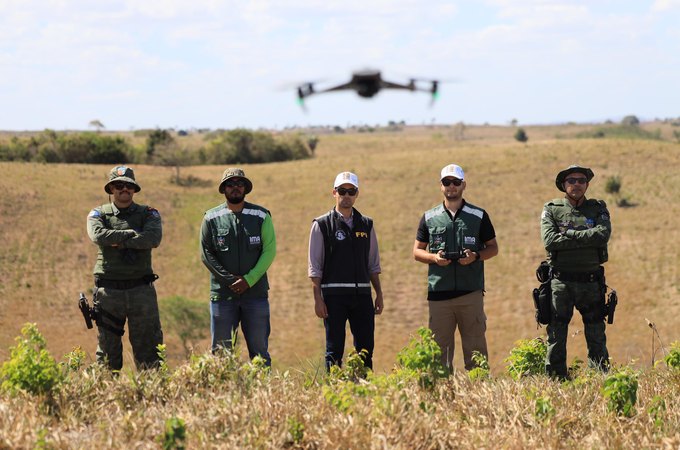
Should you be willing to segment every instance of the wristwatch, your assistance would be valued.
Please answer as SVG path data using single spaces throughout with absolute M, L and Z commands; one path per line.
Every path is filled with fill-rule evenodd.
M 475 261 L 481 260 L 480 259 L 480 254 L 479 252 L 475 252 Z

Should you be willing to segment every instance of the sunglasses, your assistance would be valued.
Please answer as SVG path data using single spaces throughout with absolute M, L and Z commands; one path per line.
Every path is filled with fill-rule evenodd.
M 135 190 L 135 185 L 131 184 L 132 183 L 120 182 L 114 182 L 116 183 L 111 183 L 111 186 L 116 190 L 121 190 L 125 188 L 129 190 Z
M 587 178 L 577 178 L 571 177 L 565 179 L 565 182 L 571 185 L 577 184 L 585 184 L 588 182 Z
M 245 181 L 241 180 L 229 180 L 231 181 L 226 181 L 224 184 L 225 187 L 233 188 L 234 187 L 244 187 L 245 185 Z
M 452 179 L 451 179 L 446 178 L 441 180 L 441 184 L 446 187 L 450 186 L 452 184 L 455 186 L 460 186 L 463 182 L 463 180 L 457 179 L 456 178 Z
M 341 196 L 343 196 L 347 194 L 351 196 L 355 196 L 357 193 L 358 189 L 354 188 L 344 188 L 340 187 L 336 189 L 337 193 Z

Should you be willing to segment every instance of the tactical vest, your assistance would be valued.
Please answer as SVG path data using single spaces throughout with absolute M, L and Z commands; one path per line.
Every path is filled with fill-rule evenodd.
M 235 275 L 245 275 L 257 264 L 262 252 L 262 225 L 269 211 L 257 205 L 245 202 L 243 210 L 239 213 L 234 213 L 228 209 L 225 203 L 206 212 L 204 220 L 209 222 L 217 259 L 228 272 Z M 221 285 L 215 276 L 211 272 L 211 297 L 222 299 L 267 298 L 269 286 L 266 272 L 253 286 L 240 295 L 235 294 L 226 286 Z
M 95 277 L 112 280 L 127 280 L 138 279 L 153 273 L 151 261 L 151 249 L 122 249 L 110 246 L 99 246 L 96 264 L 93 272 Z M 127 208 L 123 209 L 116 215 L 110 202 L 99 207 L 102 217 L 107 229 L 118 230 L 132 229 L 138 232 L 142 231 L 144 226 L 148 208 L 147 206 L 134 203 Z
M 324 239 L 324 263 L 321 284 L 322 294 L 326 296 L 331 295 L 371 295 L 370 276 L 368 269 L 370 244 L 370 235 L 373 225 L 372 219 L 361 215 L 357 210 L 353 208 L 353 229 L 350 229 L 334 209 L 325 215 L 314 219 L 318 224 Z
M 557 198 L 545 204 L 544 209 L 550 209 L 555 223 L 562 232 L 569 229 L 578 230 L 585 230 L 593 227 L 599 217 L 603 214 L 608 214 L 605 202 L 593 199 L 586 199 L 579 207 L 573 207 L 566 198 Z M 547 258 L 552 267 L 566 271 L 581 272 L 595 272 L 600 265 L 608 260 L 608 249 L 606 244 L 602 246 L 585 245 L 577 248 L 547 252 Z
M 428 248 L 430 253 L 436 253 L 441 250 L 448 251 L 458 251 L 466 249 L 476 252 L 484 248 L 484 243 L 480 241 L 480 226 L 484 210 L 466 202 L 458 212 L 452 221 L 443 204 L 438 205 L 425 213 L 425 220 L 429 233 L 429 243 Z M 428 264 L 428 291 L 475 291 L 484 289 L 484 263 L 480 261 L 464 266 L 453 260 L 448 266 L 440 266 L 436 264 Z

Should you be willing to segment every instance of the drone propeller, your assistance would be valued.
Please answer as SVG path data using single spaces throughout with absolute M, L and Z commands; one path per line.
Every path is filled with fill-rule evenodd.
M 301 108 L 306 112 L 306 108 L 304 102 L 304 98 L 309 96 L 315 93 L 314 86 L 314 82 L 309 82 L 301 84 L 297 88 L 297 101 Z
M 434 105 L 435 101 L 439 99 L 439 90 L 438 92 L 439 81 L 435 80 L 432 80 L 431 83 L 432 83 L 431 88 L 431 99 L 430 106 Z

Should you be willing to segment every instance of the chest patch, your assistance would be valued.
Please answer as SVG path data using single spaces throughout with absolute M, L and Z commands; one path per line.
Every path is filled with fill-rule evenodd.
M 336 240 L 341 241 L 347 238 L 347 236 L 343 230 L 338 230 L 337 232 L 336 230 L 335 236 Z
M 223 246 L 225 243 L 225 237 L 223 236 L 217 236 L 217 244 L 221 246 Z
M 252 245 L 259 245 L 261 242 L 261 236 L 250 236 L 249 239 L 249 244 Z
M 475 245 L 476 243 L 476 238 L 473 236 L 465 236 L 464 239 L 464 244 L 467 245 Z

